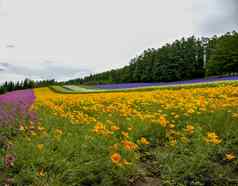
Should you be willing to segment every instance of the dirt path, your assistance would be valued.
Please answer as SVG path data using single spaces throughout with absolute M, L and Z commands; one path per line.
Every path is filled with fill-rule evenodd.
M 132 178 L 132 182 L 131 186 L 159 186 L 163 185 L 161 183 L 160 174 L 159 163 L 157 159 L 156 160 L 156 156 L 155 152 L 149 152 L 151 153 L 146 152 L 148 153 L 142 153 L 140 159 L 141 162 L 139 163 L 137 173 L 138 171 L 137 176 Z

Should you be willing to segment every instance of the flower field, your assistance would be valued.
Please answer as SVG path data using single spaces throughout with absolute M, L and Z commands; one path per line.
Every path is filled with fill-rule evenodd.
M 170 88 L 175 89 L 186 88 L 214 86 L 217 86 L 217 84 L 232 84 L 237 83 L 238 77 L 238 76 L 232 76 L 228 77 L 216 77 L 204 79 L 199 79 L 180 81 L 175 82 L 147 83 L 125 83 L 109 84 L 87 85 L 57 85 L 49 87 L 54 91 L 54 92 L 67 94 L 90 93 L 99 93 L 114 92 L 118 92 L 139 91 L 148 91 L 162 89 L 166 88 L 166 89 Z
M 132 88 L 158 86 L 163 86 L 180 85 L 192 84 L 203 83 L 208 83 L 224 81 L 233 81 L 238 80 L 238 76 L 228 76 L 226 77 L 211 77 L 204 79 L 197 79 L 180 81 L 170 82 L 165 82 L 155 83 L 157 82 L 151 83 L 126 83 L 108 84 L 100 84 L 96 86 L 97 88 L 104 89 L 110 89 L 108 90 L 115 89 L 120 89 L 124 88 L 125 89 Z
M 116 185 L 230 185 L 238 185 L 238 88 L 238 84 L 220 84 L 213 86 L 174 89 L 165 89 L 149 91 L 119 92 L 76 94 L 59 94 L 47 88 L 34 89 L 34 94 L 24 94 L 27 98 L 21 109 L 28 115 L 21 119 L 21 114 L 15 112 L 12 116 L 19 119 L 8 121 L 8 123 L 16 123 L 15 133 L 7 136 L 7 141 L 2 143 L 0 170 L 0 183 L 19 185 L 63 185 L 99 185 L 103 186 Z M 0 114 L 1 124 L 7 112 L 11 115 L 11 111 L 5 109 Z M 0 103 L 2 109 L 9 101 L 2 102 L 7 99 L 0 96 Z M 35 101 L 31 108 L 30 106 L 33 102 L 35 96 Z
M 5 94 L 5 95 L 0 96 L 0 118 L 1 124 L 0 122 L 0 127 L 2 127 L 5 125 L 14 124 L 17 119 L 20 120 L 22 120 L 27 117 L 27 115 L 32 119 L 34 119 L 34 114 L 32 113 L 28 113 L 29 108 L 33 103 L 35 98 L 34 94 L 32 90 L 24 90 L 22 91 L 17 91 Z

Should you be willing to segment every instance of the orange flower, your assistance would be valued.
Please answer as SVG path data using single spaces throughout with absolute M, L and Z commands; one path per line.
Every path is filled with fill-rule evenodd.
M 111 130 L 114 131 L 116 131 L 120 129 L 118 126 L 114 125 L 112 127 L 111 125 Z
M 166 127 L 167 123 L 167 120 L 166 119 L 162 114 L 159 119 L 160 125 L 164 127 Z
M 229 161 L 231 161 L 235 159 L 236 157 L 234 153 L 232 152 L 233 153 L 229 153 L 225 154 L 225 159 Z
M 121 155 L 118 153 L 114 153 L 111 157 L 112 162 L 116 164 L 118 164 L 121 160 Z
M 131 150 L 135 150 L 137 147 L 138 146 L 134 143 L 130 141 L 126 140 L 125 140 L 123 141 L 122 142 L 122 143 L 124 146 L 126 150 L 130 151 Z
M 94 132 L 99 133 L 104 131 L 105 130 L 105 126 L 103 124 L 99 123 L 98 123 L 95 125 Z
M 205 97 L 203 96 L 201 96 L 199 97 L 200 107 L 204 108 L 205 106 Z
M 185 131 L 189 134 L 193 134 L 194 132 L 194 127 L 193 126 L 189 124 L 189 125 L 186 126 Z
M 140 140 L 141 144 L 147 145 L 151 143 L 145 138 L 143 136 Z
M 130 133 L 126 132 L 123 131 L 121 132 L 124 137 L 128 138 L 129 134 Z
M 29 128 L 33 130 L 35 128 L 32 122 L 31 123 L 30 121 Z

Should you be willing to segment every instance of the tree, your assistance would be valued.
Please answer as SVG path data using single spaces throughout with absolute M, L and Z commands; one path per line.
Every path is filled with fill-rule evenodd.
M 207 75 L 221 75 L 230 74 L 236 72 L 237 74 L 238 70 L 238 33 L 236 32 L 231 32 L 233 33 L 228 33 L 216 40 L 216 43 L 212 53 L 209 60 L 206 71 Z

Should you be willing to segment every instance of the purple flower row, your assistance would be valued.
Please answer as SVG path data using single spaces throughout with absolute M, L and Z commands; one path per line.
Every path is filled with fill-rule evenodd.
M 23 120 L 27 119 L 34 120 L 36 119 L 36 116 L 34 112 L 28 112 L 32 104 L 34 103 L 35 97 L 33 90 L 27 89 L 29 90 L 22 90 L 10 92 L 3 95 L 0 95 L 0 127 L 3 126 L 12 124 L 16 123 L 16 120 Z
M 152 83 L 127 83 L 109 84 L 104 84 L 96 85 L 97 88 L 104 89 L 118 89 L 135 88 L 144 87 L 153 86 L 170 85 L 174 85 L 198 83 L 205 83 L 219 81 L 237 80 L 238 80 L 238 76 L 231 76 L 229 77 L 212 77 L 204 79 L 185 80 L 183 81 L 168 82 Z

